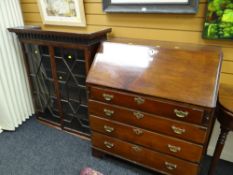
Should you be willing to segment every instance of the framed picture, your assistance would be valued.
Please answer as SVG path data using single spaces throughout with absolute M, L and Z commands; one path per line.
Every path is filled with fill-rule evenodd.
M 106 12 L 110 12 L 131 13 L 182 13 L 180 14 L 187 13 L 196 13 L 198 8 L 198 0 L 103 0 L 103 10 Z
M 82 27 L 86 26 L 85 14 L 84 9 L 83 0 L 37 0 L 39 7 L 42 20 L 44 24 L 55 25 L 75 26 L 82 26 Z
M 208 3 L 206 14 L 206 19 L 204 25 L 203 34 L 203 38 L 210 39 L 233 39 L 233 1 L 231 0 L 209 0 Z

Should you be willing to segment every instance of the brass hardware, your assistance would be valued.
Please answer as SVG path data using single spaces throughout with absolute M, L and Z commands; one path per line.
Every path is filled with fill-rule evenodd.
M 134 128 L 133 131 L 136 135 L 140 135 L 144 133 L 143 132 L 142 130 L 138 128 Z
M 111 117 L 114 113 L 114 111 L 113 110 L 105 109 L 104 108 L 104 112 L 106 116 Z
M 59 76 L 59 79 L 62 80 L 64 78 L 61 76 Z
M 179 147 L 172 145 L 168 144 L 168 147 L 170 151 L 176 153 L 176 152 L 180 152 L 181 151 L 181 147 Z
M 106 132 L 110 133 L 114 131 L 114 128 L 106 125 L 104 125 L 104 128 Z
M 72 59 L 72 56 L 70 55 L 68 55 L 68 59 Z
M 186 130 L 182 128 L 177 127 L 173 125 L 172 127 L 171 127 L 174 132 L 175 133 L 180 135 L 186 132 Z
M 144 116 L 145 115 L 140 112 L 137 111 L 132 114 L 138 119 L 142 119 Z
M 33 52 L 36 54 L 39 52 L 36 50 Z
M 134 100 L 138 105 L 143 104 L 145 101 L 143 98 L 139 97 L 135 97 Z
M 110 148 L 114 147 L 114 144 L 107 141 L 104 141 L 104 145 L 108 148 L 110 149 Z
M 186 117 L 187 115 L 188 117 L 189 112 L 185 111 L 177 110 L 179 109 L 174 109 L 174 113 L 175 113 L 177 117 L 182 118 Z
M 142 149 L 138 146 L 134 145 L 133 147 L 132 145 L 132 149 L 136 152 L 140 152 Z
M 165 161 L 165 165 L 167 169 L 172 170 L 173 170 L 177 168 L 177 165 L 172 163 L 166 162 Z
M 102 95 L 105 100 L 107 101 L 111 101 L 114 97 L 113 95 L 103 93 L 105 94 Z

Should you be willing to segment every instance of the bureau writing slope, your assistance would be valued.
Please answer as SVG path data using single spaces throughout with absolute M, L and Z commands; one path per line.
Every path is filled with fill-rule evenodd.
M 107 36 L 111 29 L 106 29 L 93 31 L 70 33 L 59 31 L 55 31 L 43 30 L 38 27 L 26 27 L 9 28 L 8 30 L 17 34 L 23 50 L 27 71 L 29 77 L 33 99 L 37 117 L 41 120 L 54 126 L 60 127 L 65 130 L 88 136 L 90 134 L 89 123 L 87 112 L 87 91 L 85 82 L 86 76 L 100 41 L 106 40 Z
M 119 39 L 113 39 L 102 43 L 92 65 L 87 78 L 87 84 L 90 92 L 88 101 L 90 124 L 92 132 L 92 147 L 93 155 L 100 156 L 104 154 L 109 154 L 135 163 L 151 169 L 165 174 L 184 175 L 198 175 L 202 158 L 206 151 L 214 121 L 214 111 L 216 104 L 219 77 L 222 58 L 222 54 L 220 49 L 216 47 L 207 47 L 188 44 L 183 44 L 164 42 L 139 40 Z

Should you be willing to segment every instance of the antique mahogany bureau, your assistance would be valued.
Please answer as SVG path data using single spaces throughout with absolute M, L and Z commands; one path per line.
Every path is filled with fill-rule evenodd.
M 107 33 L 111 32 L 110 28 L 92 31 L 78 31 L 74 33 L 69 32 L 44 30 L 39 27 L 33 26 L 23 26 L 25 27 L 9 28 L 8 31 L 16 33 L 21 44 L 24 55 L 27 71 L 30 82 L 33 99 L 37 117 L 39 120 L 51 125 L 74 133 L 83 135 L 88 137 L 90 133 L 89 123 L 87 109 L 87 90 L 85 82 L 88 71 L 100 42 L 107 39 Z
M 221 50 L 216 47 L 199 46 L 190 44 L 183 44 L 164 42 L 142 40 L 120 39 L 113 39 L 102 43 L 95 57 L 87 78 L 87 85 L 89 89 L 89 98 L 88 102 L 89 110 L 89 117 L 92 134 L 92 147 L 93 155 L 100 156 L 107 154 L 115 156 L 165 174 L 184 175 L 195 175 L 199 173 L 201 161 L 206 151 L 214 121 L 214 110 L 215 110 L 222 56 Z

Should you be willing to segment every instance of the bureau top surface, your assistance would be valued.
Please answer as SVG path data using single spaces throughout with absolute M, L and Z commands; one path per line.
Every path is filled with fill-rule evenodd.
M 214 108 L 216 104 L 219 78 L 222 58 L 221 57 L 221 49 L 217 47 L 202 46 L 187 44 L 142 40 L 120 39 L 114 39 L 102 43 L 92 65 L 87 78 L 87 83 L 92 85 L 103 86 L 112 88 L 146 95 L 171 100 L 192 104 L 205 107 Z

